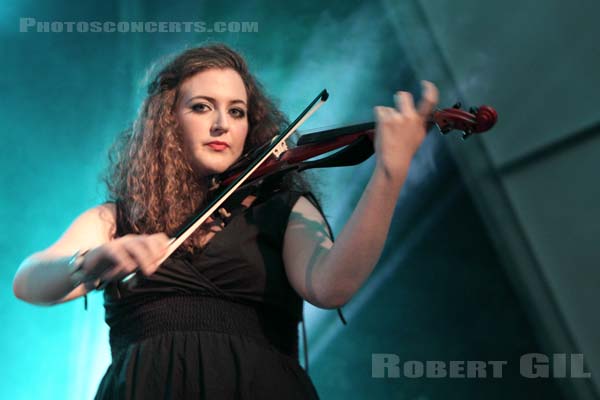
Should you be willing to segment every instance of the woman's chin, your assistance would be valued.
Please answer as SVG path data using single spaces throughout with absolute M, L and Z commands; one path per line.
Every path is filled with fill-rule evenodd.
M 217 175 L 222 173 L 226 171 L 233 163 L 221 163 L 217 164 L 206 165 L 200 166 L 195 169 L 198 175 L 203 177 L 207 177 L 213 175 Z

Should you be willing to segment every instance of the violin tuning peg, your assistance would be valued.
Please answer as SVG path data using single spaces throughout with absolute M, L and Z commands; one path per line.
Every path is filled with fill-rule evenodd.
M 453 108 L 458 109 L 460 109 L 462 107 L 462 103 L 460 102 L 456 102 L 453 106 Z
M 232 214 L 223 207 L 219 208 L 218 211 L 219 213 L 223 219 L 227 219 L 227 218 L 231 217 Z
M 469 110 L 470 113 L 476 115 L 478 114 L 479 110 L 479 108 L 477 107 L 470 107 Z
M 220 187 L 220 183 L 218 179 L 217 178 L 213 176 L 210 180 L 210 186 L 208 190 L 211 191 L 218 189 Z

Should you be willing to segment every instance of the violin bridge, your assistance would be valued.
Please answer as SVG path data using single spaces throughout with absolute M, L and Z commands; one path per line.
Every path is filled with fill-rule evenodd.
M 280 143 L 273 149 L 272 154 L 278 159 L 280 158 L 281 154 L 288 150 L 288 147 L 284 140 Z

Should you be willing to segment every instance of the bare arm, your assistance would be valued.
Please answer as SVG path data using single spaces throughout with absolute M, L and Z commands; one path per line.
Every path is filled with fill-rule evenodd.
M 46 249 L 31 255 L 22 262 L 15 275 L 13 283 L 13 290 L 16 297 L 29 303 L 43 305 L 50 305 L 70 300 L 84 295 L 91 289 L 82 284 L 75 287 L 70 277 L 68 262 L 71 256 L 77 251 L 84 251 L 101 245 L 109 241 L 114 236 L 115 222 L 115 209 L 113 204 L 104 204 L 88 210 L 77 217 L 57 242 Z
M 284 262 L 290 283 L 301 296 L 315 306 L 323 308 L 337 308 L 348 302 L 354 293 L 359 289 L 370 274 L 378 261 L 386 239 L 401 183 L 391 181 L 381 172 L 375 171 L 351 217 L 334 244 L 327 234 L 325 222 L 319 211 L 306 198 L 301 197 L 292 210 L 284 239 Z
M 120 280 L 133 272 L 138 271 L 146 276 L 152 275 L 160 266 L 160 261 L 167 251 L 169 239 L 165 233 L 145 234 L 129 234 L 116 238 L 116 210 L 114 205 L 107 204 L 88 210 L 76 219 L 58 241 L 47 249 L 28 257 L 22 264 L 16 274 L 13 285 L 15 296 L 32 304 L 50 305 L 70 300 L 86 294 L 90 290 L 97 287 L 100 282 L 107 283 Z M 90 250 L 85 256 L 81 265 L 80 275 L 83 282 L 75 287 L 71 274 L 69 263 L 70 256 L 77 251 Z
M 369 276 L 380 257 L 389 229 L 395 205 L 407 175 L 412 157 L 425 137 L 425 119 L 437 102 L 437 89 L 431 83 L 424 83 L 424 99 L 416 110 L 413 104 L 411 95 L 405 92 L 399 92 L 396 98 L 397 108 L 375 107 L 377 125 L 375 140 L 376 166 L 368 184 L 349 220 L 334 244 L 326 234 L 324 221 L 318 210 L 306 199 L 301 197 L 293 208 L 285 234 L 283 255 L 286 272 L 292 286 L 305 299 L 318 307 L 335 308 L 347 303 Z

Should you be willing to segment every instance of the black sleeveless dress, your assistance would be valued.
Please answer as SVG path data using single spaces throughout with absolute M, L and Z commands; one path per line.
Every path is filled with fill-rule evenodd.
M 302 317 L 303 300 L 289 284 L 281 257 L 284 233 L 291 209 L 301 194 L 305 195 L 318 207 L 311 194 L 284 190 L 264 199 L 258 198 L 250 207 L 234 215 L 222 231 L 214 235 L 199 254 L 172 254 L 152 276 L 131 282 L 110 284 L 104 291 L 105 320 L 109 326 L 112 363 L 101 380 L 95 399 L 317 399 L 318 395 L 308 375 L 298 362 L 298 324 Z M 117 226 L 117 235 L 128 233 Z

